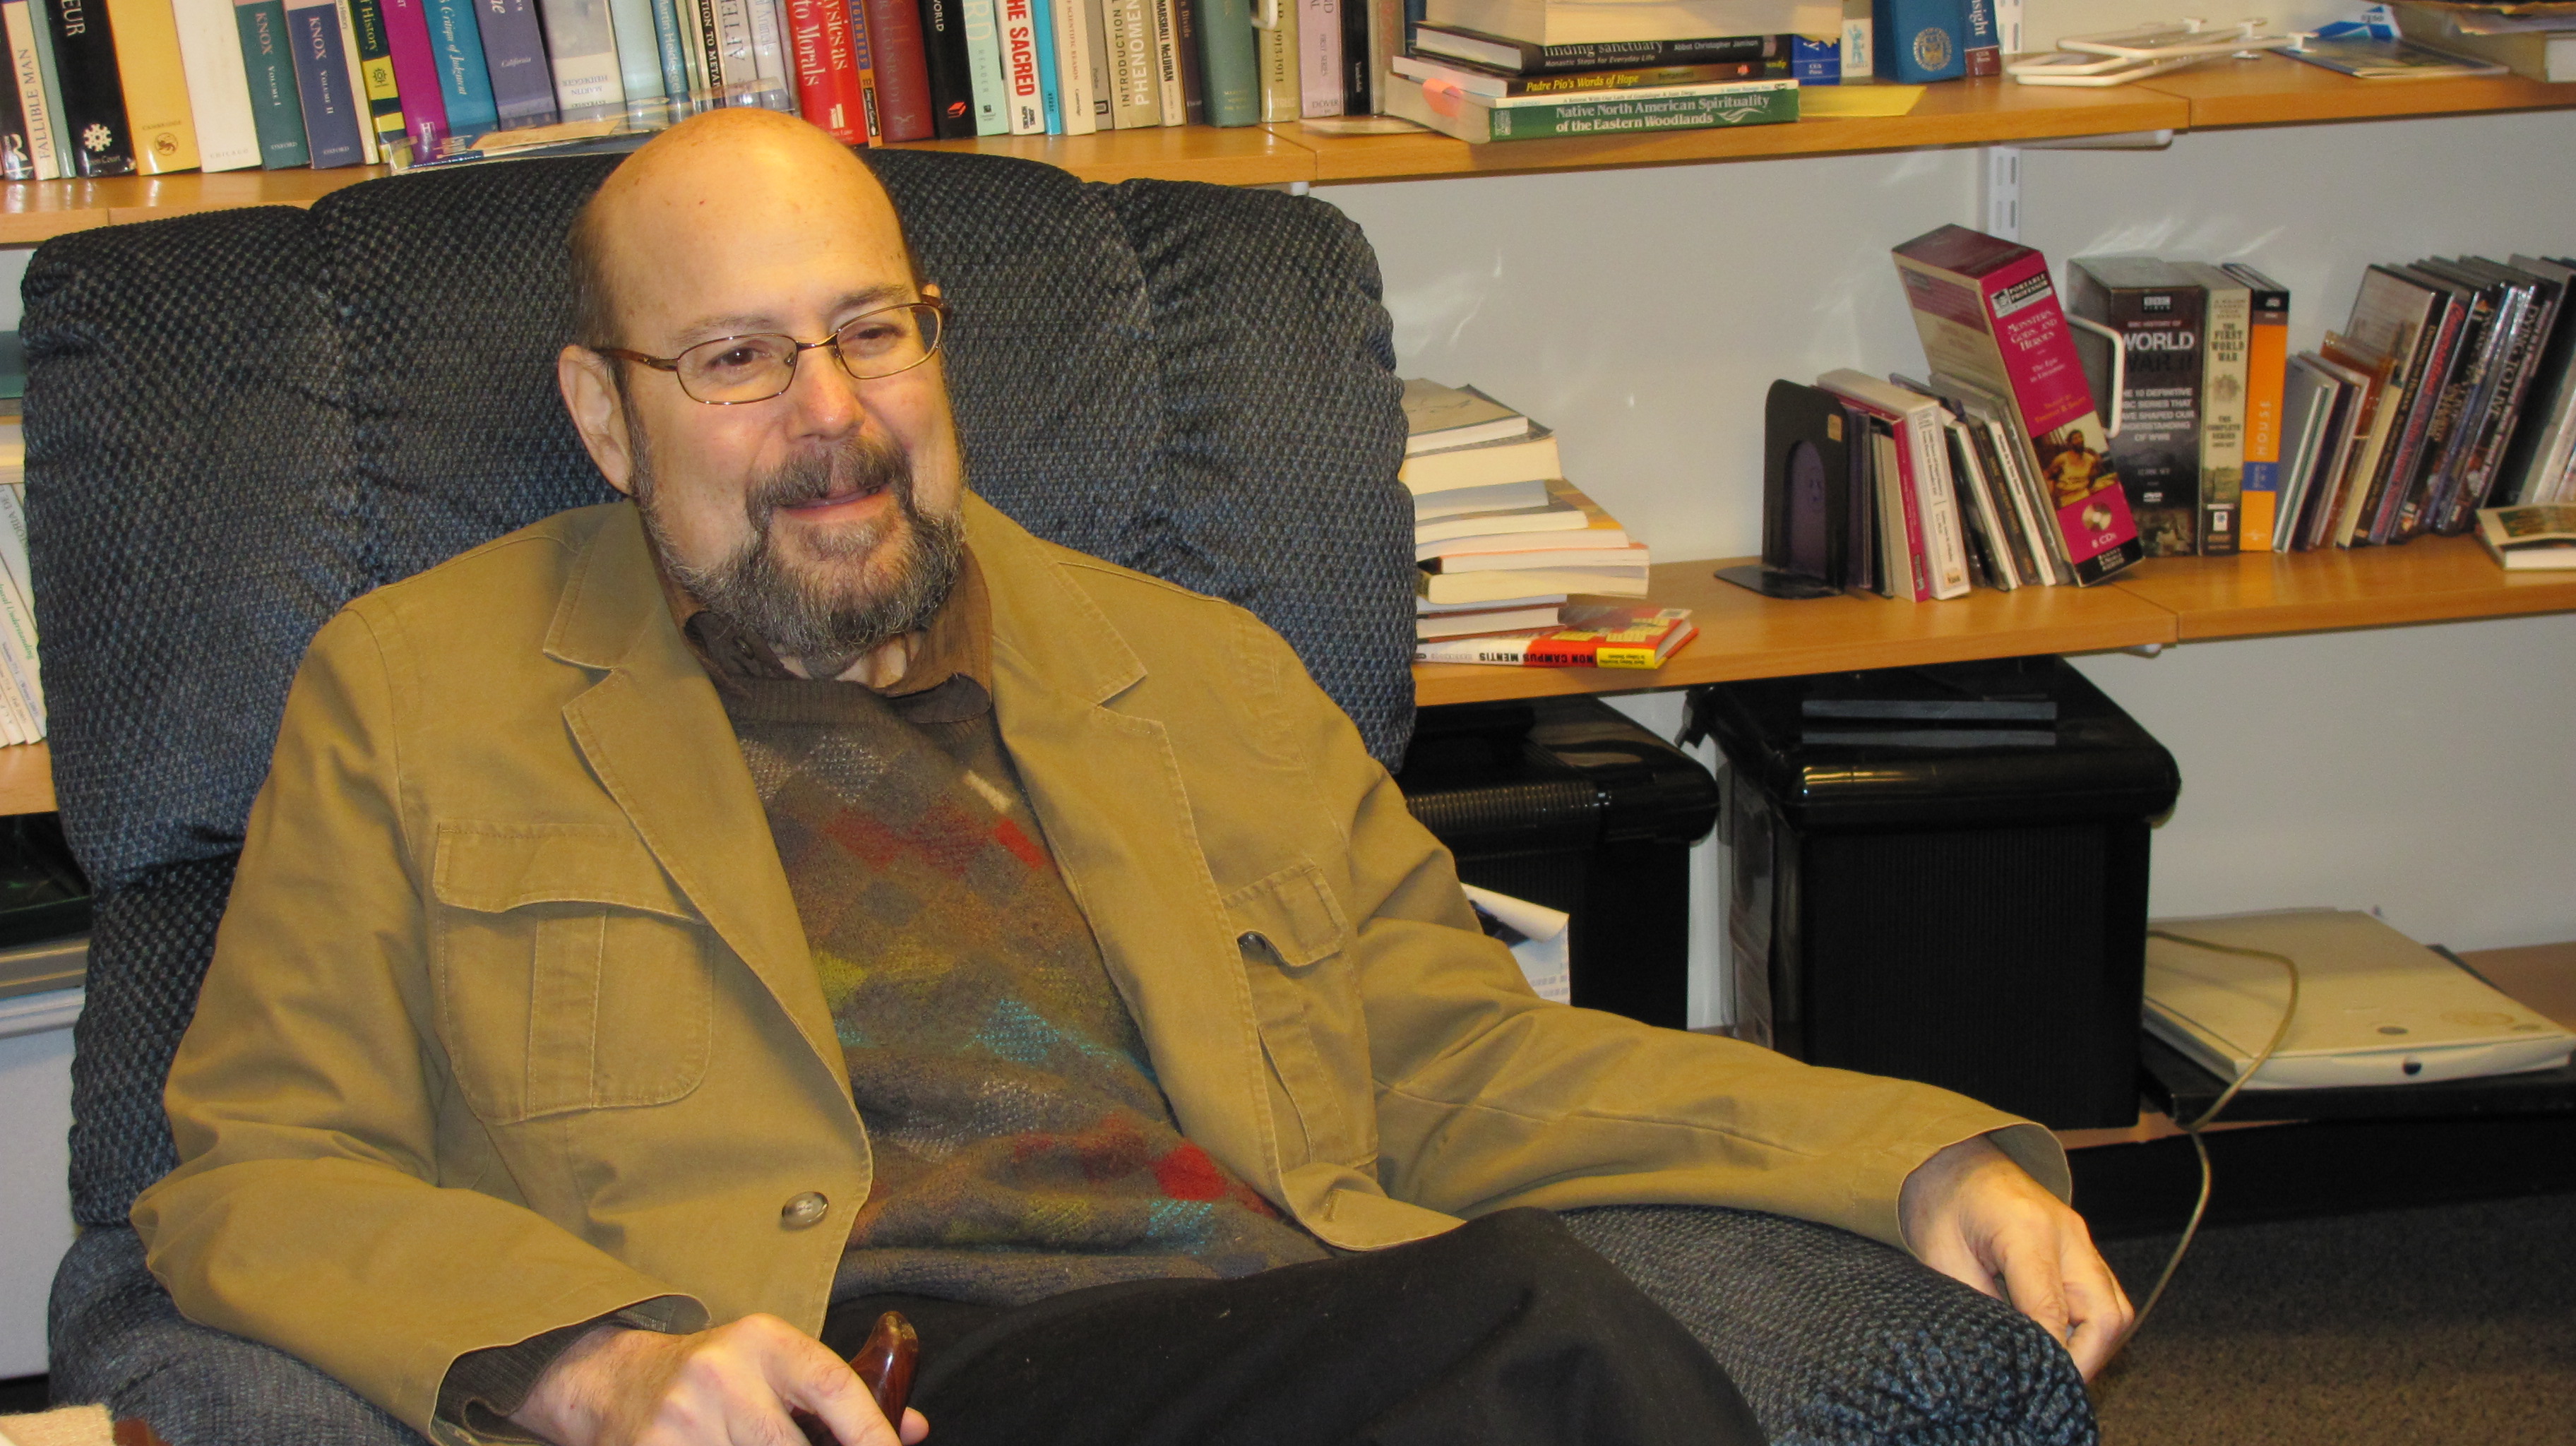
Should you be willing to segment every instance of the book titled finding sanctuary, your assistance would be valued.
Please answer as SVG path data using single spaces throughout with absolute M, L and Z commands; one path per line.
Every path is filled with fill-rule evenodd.
M 1438 82 L 1421 83 L 1399 80 L 1387 88 L 1385 113 L 1471 143 L 1571 136 L 1679 130 L 1796 121 L 1800 98 L 1796 80 L 1783 78 L 1739 82 L 1647 88 L 1601 95 L 1528 95 L 1499 98 L 1470 94 Z
M 1931 369 L 1966 381 L 2009 402 L 2025 463 L 2043 482 L 2076 581 L 2085 586 L 2105 580 L 2138 561 L 2144 552 L 2045 261 L 2037 249 L 1950 224 L 1894 248 L 1894 257 Z

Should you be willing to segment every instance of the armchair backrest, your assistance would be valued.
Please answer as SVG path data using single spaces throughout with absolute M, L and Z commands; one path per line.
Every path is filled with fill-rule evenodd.
M 120 1224 L 139 1190 L 175 1163 L 159 1093 L 193 1005 L 290 678 L 311 634 L 346 601 L 553 512 L 610 498 L 555 400 L 552 357 L 569 334 L 563 231 L 610 161 L 506 163 L 360 184 L 313 206 L 220 212 L 65 236 L 40 249 L 24 283 L 31 538 L 57 791 L 67 834 L 98 892 L 87 1005 L 77 1033 L 72 1168 L 75 1214 L 84 1225 Z M 1405 436 L 1374 259 L 1355 227 L 1321 202 L 1156 180 L 1097 186 L 1035 163 L 974 156 L 873 153 L 918 255 L 954 305 L 948 369 L 973 485 L 1037 534 L 1247 605 L 1285 635 L 1381 760 L 1393 763 L 1410 728 L 1410 510 L 1395 479 Z

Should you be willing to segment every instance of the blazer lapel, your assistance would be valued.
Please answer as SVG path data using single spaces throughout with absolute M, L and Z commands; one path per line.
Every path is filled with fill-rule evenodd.
M 837 1037 L 758 795 L 715 691 L 672 621 L 638 518 L 630 506 L 594 533 L 560 604 L 545 647 L 550 656 L 606 674 L 562 708 L 566 723 L 594 773 L 633 823 L 644 843 L 714 930 L 758 975 L 826 1065 L 841 1068 Z
M 1097 938 L 1109 972 L 1135 1019 L 1182 1133 L 1273 1200 L 1282 1198 L 1278 1155 L 1248 981 L 1212 875 L 1202 854 L 1179 767 L 1163 723 L 1118 705 L 1146 675 L 1139 660 L 1050 549 L 971 494 L 966 520 L 994 605 L 995 704 L 1003 738 L 1062 873 Z

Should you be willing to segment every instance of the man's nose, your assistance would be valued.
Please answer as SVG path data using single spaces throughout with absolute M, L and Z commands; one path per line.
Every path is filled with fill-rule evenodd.
M 801 351 L 794 358 L 795 370 L 786 396 L 800 435 L 838 437 L 863 426 L 868 416 L 860 391 L 861 386 L 839 362 L 834 346 L 826 345 Z

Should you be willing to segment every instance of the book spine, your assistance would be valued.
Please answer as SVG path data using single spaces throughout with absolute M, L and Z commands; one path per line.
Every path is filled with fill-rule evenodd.
M 1340 0 L 1293 0 L 1298 10 L 1297 35 L 1301 117 L 1327 117 L 1343 115 L 1346 102 L 1342 86 Z
M 2249 289 L 2250 322 L 2247 351 L 2246 420 L 2242 487 L 2243 507 L 2240 542 L 2246 551 L 2270 551 L 2277 520 L 2281 471 L 2288 350 L 2289 292 L 2258 286 Z
M 2489 505 L 2497 490 L 2497 482 L 2526 403 L 2554 315 L 2552 300 L 2527 292 L 2524 317 L 2511 342 L 2508 377 L 2499 383 L 2499 401 L 2481 442 L 2473 496 L 2463 497 L 2463 511 L 2452 530 L 2464 532 L 2474 525 L 2474 511 Z
M 335 0 L 291 0 L 286 6 L 288 41 L 297 80 L 311 162 L 316 169 L 365 163 L 364 127 L 353 76 L 342 41 Z
M 714 42 L 708 57 L 709 78 L 715 89 L 716 104 L 727 106 L 750 106 L 759 104 L 759 69 L 753 53 L 751 21 L 746 0 L 713 0 L 710 18 Z
M 1033 47 L 1033 67 L 1039 91 L 1039 102 L 1045 134 L 1060 135 L 1064 133 L 1061 92 L 1057 76 L 1054 22 L 1055 7 L 1051 0 L 1031 0 Z
M 62 124 L 72 140 L 73 169 L 85 179 L 106 175 L 134 175 L 134 135 L 126 127 L 126 99 L 116 83 L 116 40 L 108 32 L 108 10 L 96 0 L 44 0 L 44 22 L 54 38 L 54 55 L 62 75 Z
M 744 0 L 743 7 L 748 22 L 750 51 L 755 81 L 754 104 L 786 114 L 795 114 L 793 69 L 787 52 L 779 0 Z
M 64 142 L 43 75 L 43 66 L 36 42 L 38 23 L 28 0 L 7 0 L 0 4 L 0 28 L 6 28 L 12 77 L 18 90 L 32 174 L 34 179 L 56 179 L 63 176 Z
M 2001 51 L 1995 20 L 1994 0 L 1963 0 L 1963 73 L 1969 77 L 1988 77 L 2001 74 Z
M 1086 0 L 1046 0 L 1050 13 L 1050 32 L 1054 47 L 1052 56 L 1057 98 L 1056 119 L 1066 135 L 1093 134 L 1097 128 L 1089 87 L 1090 69 L 1087 54 L 1087 26 L 1082 14 Z
M 1196 0 L 1169 0 L 1174 27 L 1174 47 L 1182 99 L 1182 124 L 1200 124 L 1206 121 L 1202 64 L 1201 21 Z
M 26 114 L 19 90 L 16 66 L 11 66 L 5 74 L 0 74 L 0 180 L 38 180 L 35 158 L 29 138 Z
M 959 0 L 918 0 L 934 133 L 940 139 L 969 138 L 976 134 L 972 76 Z
M 1934 600 L 1936 594 L 1927 550 L 1922 501 L 1926 484 L 1924 459 L 1918 455 L 1910 426 L 1901 420 L 1896 421 L 1898 475 L 1897 494 L 1901 510 L 1903 538 L 1910 570 L 1910 600 L 1920 603 Z
M 862 0 L 849 0 L 847 11 L 856 74 L 868 137 L 867 145 L 880 146 L 886 143 L 872 40 L 868 32 Z
M 1177 14 L 1185 0 L 1151 0 L 1149 11 L 1153 28 L 1156 102 L 1161 125 L 1178 126 L 1185 123 L 1186 115 L 1179 57 L 1179 30 Z
M 1623 95 L 1491 108 L 1474 105 L 1474 98 L 1461 97 L 1461 109 L 1489 114 L 1490 139 L 1499 140 L 1705 128 L 1713 126 L 1792 122 L 1797 119 L 1798 97 L 1793 84 L 1778 88 L 1664 98 Z M 1406 86 L 1395 95 L 1419 88 Z
M 925 47 L 918 10 L 913 0 L 863 0 L 870 51 L 875 64 L 880 121 L 884 138 L 889 141 L 928 140 L 936 134 Z
M 2438 404 L 2434 424 L 2441 436 L 2441 454 L 2424 487 L 2420 504 L 2401 517 L 2400 534 L 2408 538 L 2434 529 L 2447 510 L 2467 464 L 2477 402 L 2487 381 L 2497 338 L 2497 315 L 2492 299 L 2481 294 L 2467 299 L 2467 311 L 2452 373 Z
M 2211 282 L 2206 288 L 2206 319 L 2203 331 L 2204 358 L 2201 393 L 2201 554 L 2232 555 L 2239 551 L 2246 444 L 2246 403 L 2250 382 L 2251 293 L 2246 287 Z
M 1368 0 L 1340 0 L 1340 87 L 1342 94 L 1342 115 L 1364 115 L 1374 113 L 1378 102 L 1370 81 L 1368 27 Z
M 299 89 L 287 42 L 287 28 L 282 0 L 235 0 L 233 15 L 264 169 L 274 169 L 310 165 L 310 153 L 305 134 Z
M 1306 40 L 1300 0 L 1260 0 L 1253 15 L 1260 79 L 1264 122 L 1294 121 L 1304 115 L 1303 54 Z
M 27 0 L 28 25 L 42 78 L 42 87 L 54 139 L 56 173 L 59 177 L 70 178 L 77 174 L 76 137 L 68 125 L 53 30 L 41 0 Z
M 1947 465 L 1948 436 L 1937 407 L 1923 407 L 1909 414 L 1906 421 L 1914 500 L 1919 514 L 1922 537 L 1919 553 L 1930 569 L 1923 575 L 1931 598 L 1947 599 L 1965 595 L 1970 591 L 1963 526 L 1955 501 L 1956 485 Z
M 1526 636 L 1505 635 L 1452 639 L 1421 640 L 1416 642 L 1413 660 L 1418 662 L 1527 666 L 1536 665 L 1529 655 L 1532 639 Z
M 556 123 L 558 117 L 555 93 L 545 54 L 542 26 L 533 0 L 478 0 L 476 13 L 499 129 L 506 130 Z
M 359 91 L 366 97 L 374 138 L 380 156 L 392 154 L 394 148 L 406 145 L 406 123 L 400 98 L 399 77 L 393 61 L 384 0 L 348 0 L 350 32 L 354 37 Z
M 1253 37 L 1250 12 L 1245 0 L 1194 0 L 1200 35 L 1200 53 L 1206 123 L 1222 127 L 1257 124 L 1260 114 L 1257 50 Z
M 678 0 L 647 0 L 655 60 L 661 83 L 661 93 L 666 105 L 665 115 L 674 121 L 694 112 L 695 99 L 687 48 L 688 31 Z
M 332 9 L 340 33 L 341 49 L 349 70 L 349 85 L 359 124 L 361 151 L 366 165 L 378 165 L 386 158 L 379 141 L 372 101 L 367 93 L 365 75 L 353 13 L 354 0 L 340 0 Z
M 1016 135 L 1046 134 L 1045 108 L 1040 80 L 1036 22 L 1030 0 L 1001 0 L 1001 44 L 1010 133 Z
M 197 169 L 200 159 L 173 12 L 168 0 L 105 0 L 137 173 L 149 175 Z
M 2423 472 L 2440 391 L 2439 381 L 2456 345 L 2462 309 L 2437 298 L 2431 335 L 2411 338 L 2414 356 L 2405 379 L 2401 408 L 2388 461 L 2360 520 L 2360 528 L 2368 543 L 2379 546 L 2393 540 L 2407 499 Z
M 624 100 L 614 36 L 605 0 L 537 0 L 558 118 L 565 121 L 596 120 L 622 110 Z
M 448 128 L 437 59 L 433 49 L 423 0 L 385 0 L 384 20 L 409 149 L 414 160 L 424 161 L 436 158 Z
M 1765 62 L 1777 57 L 1776 37 L 1768 35 L 1740 36 L 1622 42 L 1594 42 L 1547 45 L 1485 36 L 1486 43 L 1508 45 L 1518 53 L 1515 62 L 1499 67 L 1526 75 L 1743 61 Z M 1846 66 L 1845 75 L 1867 75 L 1866 66 L 1856 71 Z M 1422 32 L 1437 36 L 1439 26 L 1424 26 Z M 1436 40 L 1426 48 L 1440 53 Z
M 609 24 L 616 56 L 619 87 L 627 115 L 638 120 L 658 120 L 666 115 L 661 104 L 666 95 L 653 0 L 608 0 Z
M 855 58 L 848 33 L 847 10 L 840 0 L 789 0 L 788 15 L 791 49 L 796 68 L 800 115 L 846 145 L 865 144 L 864 117 L 857 92 Z
M 1986 387 L 2011 405 L 2020 460 L 2044 490 L 2053 526 L 2077 585 L 2094 585 L 2135 562 L 2143 553 L 2116 471 L 2108 465 L 2108 445 L 2042 254 L 2028 248 L 1976 277 L 1961 276 L 1899 256 L 1900 272 L 1932 367 Z
M 492 93 L 477 14 L 480 0 L 422 0 L 423 14 L 428 23 L 433 51 L 441 72 L 439 96 L 449 124 L 439 148 L 469 144 L 497 127 L 497 109 Z
M 692 109 L 699 110 L 715 108 L 731 103 L 723 87 L 724 72 L 722 46 L 716 12 L 717 0 L 679 0 L 683 24 L 684 51 L 691 71 Z
M 1163 124 L 1155 73 L 1153 25 L 1149 0 L 1104 0 L 1111 41 L 1112 113 L 1117 129 L 1153 128 Z
M 203 169 L 211 172 L 257 167 L 261 159 L 259 137 L 251 109 L 249 87 L 230 0 L 173 0 L 172 8 Z
M 976 135 L 1010 135 L 1010 96 L 1004 74 L 997 0 L 963 0 Z
M 2091 387 L 2107 396 L 2116 370 L 2110 348 L 2116 346 L 2125 358 L 2125 383 L 2117 401 L 2122 430 L 2110 440 L 2109 463 L 2126 486 L 2129 506 L 2149 556 L 2190 556 L 2200 551 L 2199 406 L 2203 293 L 2199 287 L 2186 285 L 2114 286 L 2103 284 L 2079 261 L 2071 272 L 2070 311 L 2116 333 L 2116 343 L 2088 331 L 2075 339 Z
M 1073 10 L 1080 22 L 1083 45 L 1082 63 L 1087 67 L 1089 98 L 1093 131 L 1104 131 L 1114 129 L 1114 98 L 1110 72 L 1106 6 L 1110 0 L 1074 0 Z

